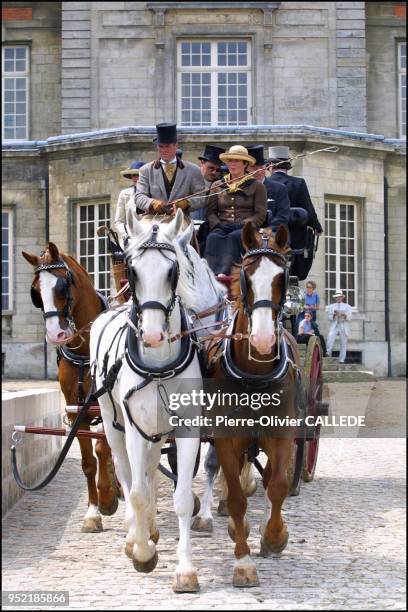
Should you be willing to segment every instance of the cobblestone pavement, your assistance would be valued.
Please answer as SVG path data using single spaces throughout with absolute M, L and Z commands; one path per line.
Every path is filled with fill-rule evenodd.
M 171 588 L 175 559 L 177 523 L 172 507 L 170 482 L 162 477 L 159 482 L 158 525 L 161 533 L 158 565 L 152 574 L 136 574 L 131 561 L 124 555 L 124 505 L 121 501 L 117 513 L 111 517 L 103 517 L 104 531 L 98 534 L 81 534 L 80 528 L 87 501 L 84 479 L 81 472 L 78 444 L 74 444 L 58 476 L 44 491 L 26 494 L 3 520 L 3 590 L 68 590 L 70 597 L 70 609 L 256 609 L 405 609 L 405 490 L 404 483 L 405 445 L 401 439 L 322 439 L 315 482 L 302 485 L 300 496 L 288 498 L 284 507 L 290 533 L 289 545 L 280 559 L 260 558 L 258 528 L 263 506 L 263 491 L 259 480 L 256 494 L 249 500 L 249 517 L 252 527 L 249 541 L 257 567 L 260 581 L 260 587 L 237 590 L 232 587 L 233 547 L 226 530 L 226 518 L 215 516 L 214 532 L 211 537 L 193 533 L 193 552 L 201 586 L 201 593 L 175 595 Z M 195 484 L 195 492 L 202 493 L 203 475 L 199 472 Z

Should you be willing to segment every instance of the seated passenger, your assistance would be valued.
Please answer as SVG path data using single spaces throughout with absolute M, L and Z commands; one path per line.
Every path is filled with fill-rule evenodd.
M 206 242 L 205 257 L 213 272 L 218 275 L 229 275 L 233 263 L 239 261 L 243 252 L 241 241 L 241 232 L 244 221 L 251 219 L 255 226 L 260 227 L 265 220 L 267 208 L 267 198 L 265 186 L 248 173 L 248 167 L 255 165 L 255 158 L 249 155 L 247 149 L 239 144 L 230 148 L 228 152 L 219 156 L 228 166 L 229 174 L 213 184 L 208 200 L 207 211 L 207 219 L 210 231 Z
M 299 329 L 297 337 L 297 342 L 300 344 L 308 344 L 311 336 L 315 335 L 320 339 L 322 347 L 323 355 L 327 354 L 326 353 L 326 346 L 324 338 L 321 334 L 316 322 L 313 321 L 311 312 L 305 312 L 303 320 L 299 324 Z

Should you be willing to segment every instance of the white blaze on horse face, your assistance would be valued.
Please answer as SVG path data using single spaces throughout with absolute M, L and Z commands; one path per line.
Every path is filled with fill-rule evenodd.
M 256 350 L 262 355 L 267 355 L 271 352 L 276 341 L 275 330 L 275 324 L 272 317 L 272 310 L 268 307 L 261 307 L 255 309 L 252 314 L 252 327 L 250 341 Z M 283 268 L 268 259 L 263 257 L 259 266 L 251 277 L 251 284 L 254 297 L 254 303 L 261 300 L 267 300 L 272 301 L 272 283 L 276 276 L 284 272 Z
M 44 307 L 44 312 L 52 312 L 58 310 L 54 302 L 54 289 L 57 282 L 57 277 L 49 272 L 47 271 L 42 271 L 39 276 L 39 280 L 41 295 Z M 51 344 L 60 344 L 66 341 L 73 336 L 73 332 L 70 327 L 61 328 L 61 320 L 59 316 L 54 316 L 45 319 L 47 341 Z
M 160 252 L 150 249 L 141 257 L 139 257 L 131 264 L 135 266 L 136 274 L 136 293 L 138 301 L 142 306 L 145 302 L 152 301 L 158 302 L 167 308 L 172 296 L 169 277 L 170 272 L 175 255 L 169 251 L 164 251 L 166 257 Z M 159 348 L 167 338 L 166 319 L 164 311 L 161 309 L 148 308 L 143 310 L 142 325 L 141 323 L 142 340 L 153 348 Z

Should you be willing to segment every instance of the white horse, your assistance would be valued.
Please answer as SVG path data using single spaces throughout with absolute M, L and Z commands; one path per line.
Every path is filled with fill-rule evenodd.
M 183 311 L 176 295 L 187 310 L 197 311 L 201 309 L 204 293 L 209 300 L 209 284 L 203 279 L 199 295 L 192 283 L 191 262 L 185 255 L 187 232 L 177 241 L 183 222 L 183 215 L 180 210 L 171 223 L 158 225 L 152 234 L 152 223 L 143 224 L 129 214 L 127 221 L 130 239 L 126 253 L 133 278 L 135 308 L 140 309 L 137 320 L 138 334 L 132 338 L 146 374 L 145 376 L 132 369 L 126 356 L 125 339 L 128 329 L 129 304 L 102 315 L 93 323 L 91 334 L 91 363 L 96 365 L 95 379 L 97 390 L 103 384 L 114 363 L 120 368 L 111 391 L 111 399 L 105 393 L 99 400 L 106 436 L 115 457 L 115 467 L 124 492 L 126 507 L 126 550 L 138 571 L 149 572 L 155 568 L 158 558 L 156 549 L 159 533 L 156 524 L 155 473 L 160 460 L 160 451 L 169 431 L 169 416 L 158 399 L 160 383 L 149 378 L 149 373 L 168 370 L 179 358 L 183 351 L 182 340 L 168 341 L 170 336 L 176 337 L 182 329 Z M 199 590 L 197 574 L 192 562 L 190 535 L 190 526 L 194 503 L 192 489 L 193 470 L 200 442 L 199 435 L 189 438 L 177 437 L 178 480 L 174 495 L 174 508 L 178 516 L 180 537 L 177 549 L 178 563 L 175 572 L 173 589 L 178 592 Z M 195 380 L 194 388 L 201 384 L 201 373 L 197 355 L 195 352 L 187 367 L 172 378 L 172 391 L 176 380 Z M 124 428 L 124 432 L 113 426 L 113 419 Z

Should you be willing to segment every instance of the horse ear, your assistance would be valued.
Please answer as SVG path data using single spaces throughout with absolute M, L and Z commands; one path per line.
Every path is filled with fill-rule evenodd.
M 180 246 L 183 250 L 185 250 L 187 246 L 191 241 L 193 234 L 194 229 L 194 225 L 192 222 L 183 232 L 179 238 L 178 237 L 178 242 Z
M 142 227 L 136 216 L 129 206 L 126 215 L 126 228 L 130 237 L 136 237 L 142 231 Z
M 166 231 L 167 236 L 172 240 L 176 238 L 180 231 L 184 220 L 184 216 L 182 210 L 179 208 L 177 212 L 175 217 L 168 226 L 167 230 Z
M 274 240 L 277 247 L 282 249 L 286 247 L 288 244 L 289 235 L 287 227 L 283 225 L 280 225 L 274 237 Z
M 241 236 L 243 245 L 246 251 L 253 249 L 258 247 L 257 234 L 256 226 L 254 224 L 251 220 L 247 220 L 243 227 Z
M 33 266 L 35 267 L 38 266 L 39 262 L 39 257 L 36 255 L 28 253 L 24 251 L 22 251 L 22 254 L 25 259 Z
M 52 260 L 58 260 L 59 258 L 59 251 L 57 247 L 53 242 L 49 242 L 47 248 L 51 256 Z

